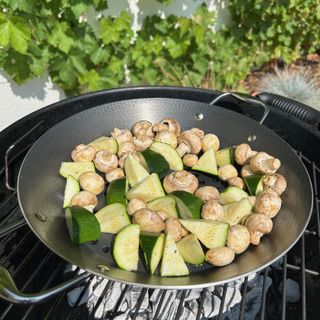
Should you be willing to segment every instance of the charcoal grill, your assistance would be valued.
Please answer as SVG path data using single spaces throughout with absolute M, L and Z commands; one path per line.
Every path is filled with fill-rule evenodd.
M 60 121 L 75 113 L 103 103 L 135 98 L 156 97 L 177 98 L 203 102 L 210 102 L 218 96 L 219 92 L 186 88 L 150 88 L 113 89 L 94 96 L 83 96 L 66 100 L 62 103 L 52 105 L 38 111 L 18 121 L 0 133 L 0 217 L 1 221 L 0 230 L 1 241 L 0 252 L 0 263 L 6 266 L 12 274 L 18 288 L 24 292 L 38 292 L 54 286 L 68 279 L 76 278 L 80 270 L 72 268 L 64 261 L 51 252 L 37 239 L 26 225 L 18 206 L 15 188 L 17 175 L 23 156 L 41 134 Z M 259 309 L 255 317 L 261 319 L 316 319 L 320 309 L 317 303 L 320 296 L 319 274 L 320 260 L 320 241 L 319 186 L 317 182 L 320 178 L 320 153 L 317 149 L 320 145 L 320 135 L 319 130 L 320 114 L 304 105 L 279 96 L 263 93 L 258 97 L 271 107 L 271 111 L 264 124 L 284 138 L 296 151 L 308 170 L 313 183 L 314 195 L 314 208 L 312 217 L 304 234 L 292 250 L 276 265 L 267 268 L 260 272 L 261 288 L 259 295 Z M 76 296 L 70 305 L 70 289 L 66 290 L 44 303 L 37 305 L 16 305 L 0 301 L 0 319 L 112 319 L 123 314 L 130 319 L 161 319 L 165 318 L 176 319 L 186 317 L 187 310 L 191 308 L 188 298 L 193 293 L 189 290 L 161 290 L 157 291 L 125 285 L 120 287 L 120 293 L 112 307 L 105 312 L 98 311 L 116 285 L 111 281 L 105 283 L 99 278 L 91 276 L 76 285 L 77 289 L 73 291 Z M 247 298 L 255 287 L 247 276 L 240 283 L 242 297 L 236 305 L 230 305 L 229 289 L 240 284 L 230 283 L 210 289 L 203 289 L 195 298 L 192 311 L 188 319 L 225 318 L 243 319 L 248 316 L 252 301 Z M 230 97 L 223 101 L 230 109 L 258 119 L 263 111 L 258 108 L 249 107 L 247 102 L 239 102 Z M 293 302 L 288 302 L 287 294 L 292 278 L 299 287 L 300 298 Z M 218 296 L 220 303 L 212 307 L 216 311 L 205 317 L 204 306 L 210 296 L 213 304 Z M 88 289 L 91 283 L 95 283 L 90 292 L 98 298 L 91 300 L 90 308 L 82 302 L 88 294 Z M 156 300 L 152 313 L 145 309 L 143 305 L 148 298 Z M 127 301 L 131 293 L 133 298 L 129 307 Z M 271 278 L 272 284 L 268 285 Z

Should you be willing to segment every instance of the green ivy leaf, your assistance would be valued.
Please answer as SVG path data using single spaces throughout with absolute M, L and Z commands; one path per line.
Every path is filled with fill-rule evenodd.
M 110 56 L 110 53 L 107 47 L 97 46 L 92 52 L 90 55 L 90 60 L 96 65 L 102 63 L 106 63 L 108 60 Z
M 11 16 L 11 17 L 0 14 L 0 46 L 7 47 L 10 43 L 10 46 L 18 52 L 22 54 L 26 54 L 29 42 L 31 38 L 31 33 L 28 25 L 19 17 Z
M 48 42 L 53 46 L 58 48 L 63 52 L 67 54 L 71 48 L 72 47 L 74 46 L 75 42 L 73 38 L 67 35 L 66 34 L 69 29 L 68 24 L 65 22 L 56 22 L 52 31 L 49 35 L 48 38 Z
M 70 58 L 63 63 L 61 68 L 59 71 L 59 75 L 61 80 L 66 83 L 66 87 L 72 87 L 76 81 L 77 77 L 77 73 Z
M 86 85 L 90 92 L 91 91 L 95 91 L 101 89 L 100 79 L 100 75 L 93 69 L 91 70 L 85 74 L 84 74 L 79 77 L 79 81 L 81 85 Z
M 84 75 L 87 71 L 86 64 L 83 59 L 79 53 L 75 52 L 69 57 L 70 61 L 77 72 L 82 75 L 83 73 Z

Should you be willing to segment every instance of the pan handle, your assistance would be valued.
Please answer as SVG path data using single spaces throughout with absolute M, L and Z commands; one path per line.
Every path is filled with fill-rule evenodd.
M 243 102 L 247 102 L 249 104 L 258 105 L 263 107 L 264 108 L 264 112 L 261 118 L 258 122 L 261 124 L 262 124 L 268 115 L 270 111 L 270 109 L 265 103 L 260 100 L 247 97 L 240 96 L 239 94 L 227 92 L 225 93 L 223 93 L 216 97 L 216 98 L 208 104 L 213 105 L 214 105 L 219 101 L 228 96 L 231 96 Z
M 40 292 L 41 293 L 29 294 L 23 293 L 17 289 L 12 277 L 6 268 L 2 265 L 0 265 L 0 298 L 12 303 L 23 304 L 37 304 L 43 302 L 64 291 L 83 281 L 89 277 L 90 273 L 85 272 L 73 279 L 69 280 L 50 289 Z

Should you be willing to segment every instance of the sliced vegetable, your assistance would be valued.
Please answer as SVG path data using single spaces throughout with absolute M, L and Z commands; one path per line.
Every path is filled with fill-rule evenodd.
M 213 248 L 225 246 L 228 230 L 228 224 L 223 222 L 209 220 L 199 219 L 179 219 L 180 223 L 187 229 L 197 237 L 208 249 Z
M 136 271 L 138 267 L 139 255 L 139 242 L 140 226 L 137 224 L 132 224 L 125 227 L 116 235 L 113 250 L 113 254 L 115 261 L 119 267 L 125 270 L 130 271 Z
M 127 204 L 126 193 L 128 189 L 128 183 L 126 177 L 125 177 L 114 180 L 108 186 L 106 194 L 106 204 L 119 203 L 125 205 Z
M 138 155 L 141 160 L 142 165 L 144 165 L 146 169 L 147 169 L 149 173 L 157 173 L 160 177 L 167 173 L 169 171 L 170 167 L 168 162 L 167 161 L 160 153 L 148 149 L 138 153 Z
M 161 276 L 179 276 L 188 275 L 189 271 L 181 255 L 173 238 L 169 232 L 166 236 L 162 260 L 160 274 L 161 272 Z
M 102 137 L 100 137 L 89 143 L 89 145 L 93 146 L 96 150 L 97 151 L 101 151 L 103 150 L 108 151 L 114 154 L 116 154 L 118 150 L 118 145 L 116 139 L 115 139 L 112 137 L 100 136 Z
M 199 219 L 201 214 L 201 206 L 203 205 L 203 201 L 198 197 L 188 192 L 184 191 L 175 191 L 171 193 L 168 195 L 175 198 L 178 211 L 178 213 L 180 218 L 189 219 Z
M 153 142 L 149 149 L 162 155 L 168 163 L 171 170 L 183 170 L 183 162 L 176 150 L 169 145 L 164 143 L 158 142 Z
M 165 235 L 162 233 L 158 234 L 148 233 L 143 233 L 141 234 L 140 235 L 140 245 L 144 253 L 145 260 L 149 273 L 152 274 L 154 273 L 162 257 L 164 246 L 165 239 Z
M 166 212 L 168 216 L 169 217 L 173 217 L 177 218 L 179 216 L 178 215 L 176 207 L 176 201 L 174 197 L 166 196 L 154 200 L 148 203 L 147 207 L 151 210 L 154 211 L 162 210 Z
M 230 147 L 231 148 L 227 148 L 219 150 L 215 152 L 215 156 L 217 164 L 220 167 L 229 164 L 234 164 L 234 148 Z
M 211 147 L 200 157 L 196 163 L 192 168 L 194 170 L 203 172 L 208 173 L 214 175 L 218 175 L 218 171 L 217 166 L 214 149 Z
M 65 215 L 66 223 L 69 233 L 71 240 L 74 244 L 79 244 L 87 242 L 92 241 L 98 240 L 101 236 L 100 226 L 98 221 L 95 216 L 91 212 L 84 208 L 79 206 L 73 206 L 65 208 Z
M 201 245 L 195 235 L 191 234 L 189 234 L 177 242 L 177 246 L 185 262 L 196 265 L 200 265 L 204 262 L 205 258 L 205 256 Z
M 78 180 L 80 175 L 83 173 L 88 171 L 95 172 L 95 167 L 93 163 L 94 162 L 62 162 L 59 171 L 60 175 L 61 175 L 66 178 L 70 175 L 76 179 Z
M 231 203 L 224 205 L 224 214 L 223 221 L 231 225 L 234 225 L 240 223 L 241 219 L 250 214 L 251 214 L 252 209 L 252 205 L 248 198 L 244 198 L 240 200 L 241 201 Z
M 134 186 L 133 188 L 129 190 L 126 194 L 127 199 L 130 200 L 134 198 L 139 198 L 147 202 L 149 202 L 158 198 L 165 196 L 165 194 L 160 180 L 157 174 L 153 173 L 147 177 Z
M 95 215 L 100 224 L 101 232 L 103 232 L 115 234 L 119 232 L 123 228 L 131 223 L 131 222 L 126 209 L 126 206 L 120 203 L 114 203 L 109 205 L 108 205 L 98 211 Z
M 251 175 L 243 178 L 245 182 L 249 192 L 251 196 L 253 196 L 257 195 L 263 191 L 263 180 L 265 176 L 263 175 Z
M 219 202 L 224 205 L 228 203 L 240 201 L 243 198 L 245 198 L 249 196 L 248 193 L 239 188 L 233 186 L 229 186 L 220 193 Z
M 131 187 L 135 186 L 136 184 L 144 179 L 149 176 L 149 174 L 147 170 L 131 155 L 130 154 L 125 158 L 124 168 L 126 176 Z
M 65 189 L 64 193 L 64 197 L 63 208 L 65 208 L 69 206 L 72 198 L 75 195 L 79 192 L 80 192 L 80 186 L 78 180 L 73 177 L 74 176 L 68 175 L 67 177 Z

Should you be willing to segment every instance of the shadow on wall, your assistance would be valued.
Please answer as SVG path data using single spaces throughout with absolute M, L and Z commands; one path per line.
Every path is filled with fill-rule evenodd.
M 2 72 L 0 72 L 0 86 L 6 85 L 6 84 L 10 86 L 11 93 L 13 95 L 22 98 L 22 99 L 27 98 L 33 98 L 39 100 L 44 101 L 49 98 L 51 98 L 47 96 L 50 95 L 50 91 L 55 91 L 58 95 L 58 100 L 64 99 L 65 97 L 63 90 L 61 90 L 56 86 L 52 83 L 51 78 L 50 80 L 47 73 L 43 77 L 30 80 L 24 84 L 20 85 L 11 80 L 9 76 Z M 9 96 L 10 92 L 7 92 Z

